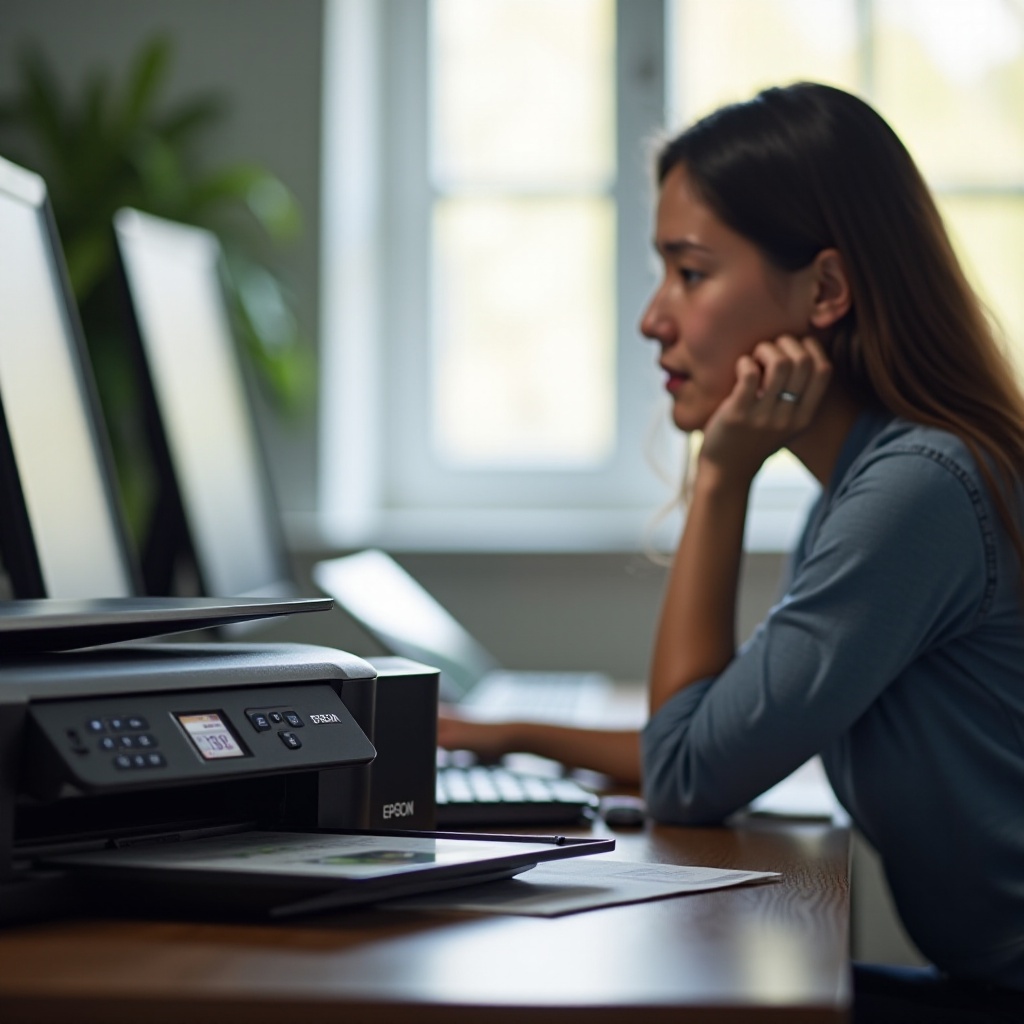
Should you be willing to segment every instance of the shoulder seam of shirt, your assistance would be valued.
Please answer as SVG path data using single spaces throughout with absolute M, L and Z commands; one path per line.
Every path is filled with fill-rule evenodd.
M 988 614 L 994 601 L 997 587 L 998 566 L 995 531 L 982 491 L 975 479 L 975 475 L 950 454 L 932 446 L 922 443 L 895 442 L 871 454 L 881 456 L 892 454 L 908 454 L 925 456 L 944 468 L 959 482 L 972 504 L 981 534 L 986 566 L 986 585 L 977 614 L 980 619 Z

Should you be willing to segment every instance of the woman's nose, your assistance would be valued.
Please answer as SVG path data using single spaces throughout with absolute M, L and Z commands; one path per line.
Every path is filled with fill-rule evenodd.
M 651 298 L 641 317 L 639 324 L 640 333 L 646 338 L 664 344 L 671 340 L 670 334 L 672 329 L 670 320 L 664 314 L 659 301 L 660 289 Z

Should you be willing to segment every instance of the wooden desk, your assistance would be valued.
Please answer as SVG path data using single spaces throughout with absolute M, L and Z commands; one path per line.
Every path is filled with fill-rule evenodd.
M 0 1020 L 6 1022 L 101 1024 L 235 1024 L 414 1021 L 418 1023 L 507 1022 L 712 1021 L 844 1021 L 848 1002 L 848 831 L 828 825 L 754 821 L 733 829 L 675 829 L 651 826 L 643 833 L 619 832 L 616 856 L 626 859 L 781 871 L 781 882 L 587 912 L 556 919 L 469 916 L 366 910 L 277 925 L 252 925 L 119 921 L 71 921 L 0 930 Z

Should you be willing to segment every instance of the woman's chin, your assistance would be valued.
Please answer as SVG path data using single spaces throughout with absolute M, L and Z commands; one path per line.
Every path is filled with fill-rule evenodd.
M 682 432 L 691 433 L 703 430 L 711 414 L 705 414 L 691 407 L 684 406 L 680 403 L 675 403 L 671 411 L 671 417 L 676 428 Z

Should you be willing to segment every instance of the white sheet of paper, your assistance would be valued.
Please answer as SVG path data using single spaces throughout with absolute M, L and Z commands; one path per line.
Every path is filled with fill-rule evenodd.
M 632 862 L 597 856 L 589 856 L 564 862 L 539 865 L 513 879 L 449 890 L 381 904 L 388 909 L 457 911 L 542 916 L 556 916 L 595 908 L 650 900 L 768 880 L 779 877 L 778 873 Z

